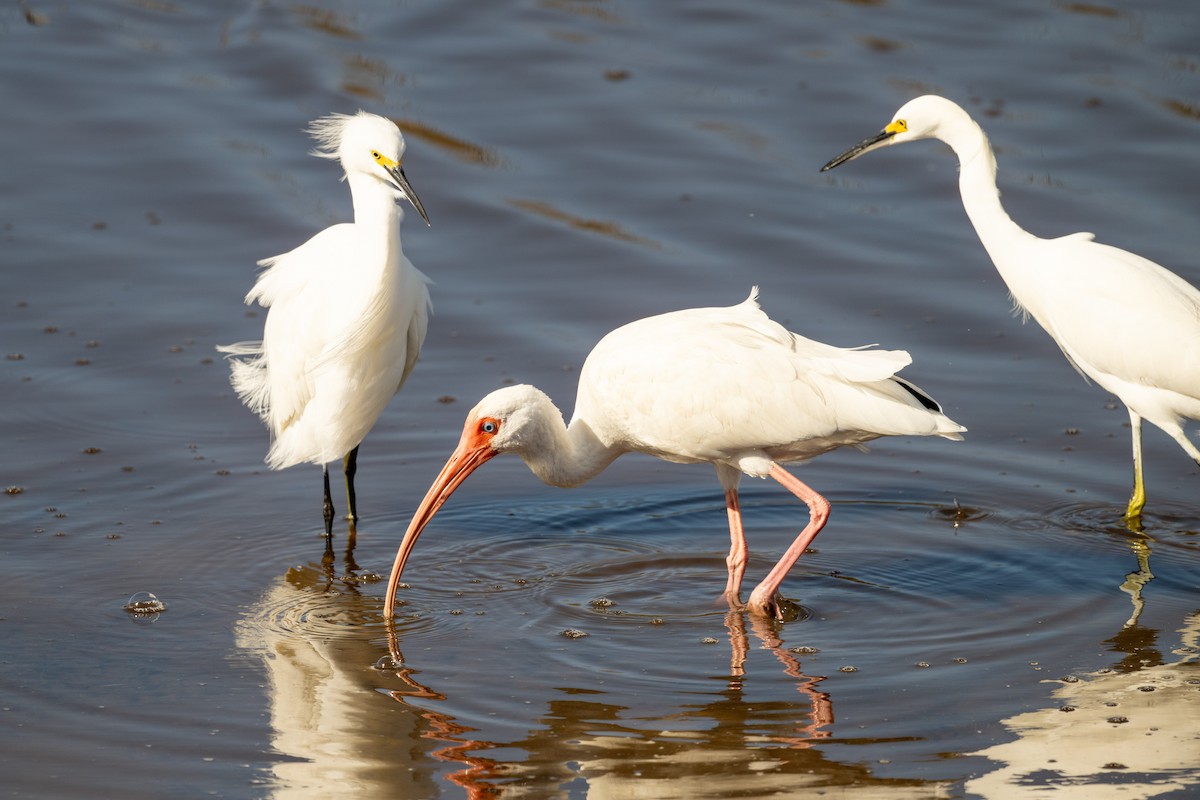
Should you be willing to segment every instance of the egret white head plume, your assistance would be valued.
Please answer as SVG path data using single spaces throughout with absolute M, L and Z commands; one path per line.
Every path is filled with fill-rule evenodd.
M 402 134 L 397 125 L 389 119 L 360 110 L 354 115 L 334 113 L 313 121 L 306 131 L 318 142 L 311 155 L 341 162 L 346 177 L 353 185 L 356 175 L 366 176 L 386 186 L 400 199 L 407 199 L 429 225 L 429 220 L 423 206 L 406 178 L 402 165 L 406 145 Z

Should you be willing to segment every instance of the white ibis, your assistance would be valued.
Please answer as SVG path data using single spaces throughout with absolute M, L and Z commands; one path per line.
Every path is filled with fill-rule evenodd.
M 398 127 L 388 119 L 361 111 L 356 115 L 333 114 L 314 121 L 308 130 L 318 144 L 312 155 L 340 161 L 353 198 L 354 222 L 332 225 L 288 253 L 258 262 L 266 268 L 244 300 L 269 307 L 262 342 L 245 342 L 218 348 L 231 355 L 232 385 L 243 402 L 266 422 L 274 438 L 265 462 L 274 470 L 305 462 L 323 465 L 325 535 L 331 537 L 334 509 L 330 493 L 328 462 L 343 459 L 350 521 L 358 520 L 354 483 L 358 448 L 392 397 L 401 388 L 418 359 L 431 309 L 426 277 L 409 262 L 401 250 L 399 200 L 408 200 L 428 225 L 428 217 L 401 166 L 406 144 Z
M 731 538 L 725 596 L 732 608 L 741 608 L 740 585 L 748 556 L 737 493 L 740 475 L 775 479 L 809 506 L 809 523 L 750 596 L 749 609 L 761 615 L 782 615 L 777 591 L 787 572 L 823 527 L 831 509 L 827 500 L 780 465 L 806 460 L 845 445 L 855 446 L 886 435 L 937 435 L 958 441 L 964 428 L 947 417 L 931 397 L 894 373 L 912 362 L 907 352 L 837 348 L 791 333 L 759 310 L 756 287 L 745 301 L 732 307 L 681 310 L 632 322 L 606 335 L 588 356 L 580 374 L 574 416 L 568 426 L 552 401 L 536 387 L 518 384 L 491 392 L 468 414 L 460 442 L 417 509 L 400 546 L 388 583 L 384 617 L 392 619 L 395 592 L 406 562 L 420 534 L 449 497 L 476 468 L 500 453 L 514 452 L 548 486 L 573 487 L 588 481 L 625 452 L 645 453 L 675 463 L 712 463 L 724 490 Z
M 960 161 L 959 187 L 964 207 L 982 243 L 1020 308 L 1051 335 L 1075 369 L 1121 399 L 1127 407 L 1131 423 L 1134 483 L 1124 520 L 1136 530 L 1145 504 L 1141 436 L 1143 418 L 1164 430 L 1200 465 L 1200 451 L 1185 435 L 1182 419 L 1200 419 L 1200 291 L 1176 274 L 1136 254 L 1095 242 L 1092 233 L 1076 233 L 1053 239 L 1037 238 L 1014 223 L 1001 206 L 996 181 L 996 162 L 988 139 L 978 124 L 959 105 L 938 96 L 921 96 L 903 105 L 883 130 L 825 164 L 823 172 L 883 146 L 933 137 L 950 146 Z

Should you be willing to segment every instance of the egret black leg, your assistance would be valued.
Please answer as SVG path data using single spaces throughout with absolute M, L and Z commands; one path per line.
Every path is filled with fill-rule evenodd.
M 360 446 L 355 446 L 344 459 L 344 468 L 349 512 L 347 518 L 352 522 L 357 522 L 358 518 L 356 504 L 356 495 L 354 485 L 354 480 L 357 468 L 357 454 Z
M 327 465 L 323 465 L 323 476 L 324 494 L 323 511 L 325 527 L 325 535 L 328 539 L 332 537 L 332 525 L 334 514 L 334 509 L 331 497 L 328 470 Z

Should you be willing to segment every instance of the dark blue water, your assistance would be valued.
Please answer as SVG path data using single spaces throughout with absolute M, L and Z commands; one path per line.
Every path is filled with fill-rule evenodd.
M 1127 414 L 1116 400 L 1078 377 L 1042 330 L 1012 318 L 1005 289 L 961 211 L 953 155 L 936 142 L 893 149 L 819 176 L 820 164 L 880 128 L 907 98 L 932 91 L 959 101 L 982 122 L 997 150 L 1004 201 L 1015 220 L 1042 236 L 1088 229 L 1198 282 L 1195 187 L 1200 171 L 1200 11 L 1187 4 L 821 2 L 638 4 L 594 0 L 476 3 L 20 2 L 0 9 L 0 308 L 1 555 L 0 767 L 6 797 L 311 797 L 371 792 L 398 797 L 1185 797 L 1198 790 L 1200 470 L 1158 430 L 1145 431 L 1149 505 L 1140 537 L 1120 524 L 1131 476 Z M 628 456 L 586 487 L 571 492 L 545 488 L 515 459 L 497 459 L 469 481 L 424 535 L 406 572 L 396 633 L 402 668 L 373 667 L 388 651 L 380 584 L 415 505 L 453 446 L 474 400 L 506 381 L 536 383 L 569 410 L 579 366 L 596 339 L 623 322 L 671 309 L 737 303 L 757 283 L 770 315 L 813 339 L 909 349 L 915 362 L 906 372 L 970 430 L 966 442 L 898 439 L 823 457 L 796 472 L 834 502 L 831 522 L 783 586 L 804 614 L 781 627 L 730 614 L 719 599 L 729 538 L 713 471 Z M 396 118 L 409 138 L 405 169 L 434 224 L 404 224 L 405 253 L 434 280 L 435 314 L 419 368 L 361 448 L 360 524 L 352 552 L 343 522 L 324 551 L 317 469 L 265 470 L 266 433 L 234 397 L 214 345 L 258 337 L 264 317 L 241 303 L 259 259 L 285 251 L 351 212 L 336 166 L 311 158 L 303 129 L 315 117 L 362 108 Z M 755 583 L 805 523 L 805 509 L 777 487 L 749 481 L 743 499 Z M 123 604 L 147 590 L 167 604 L 156 618 L 130 616 Z

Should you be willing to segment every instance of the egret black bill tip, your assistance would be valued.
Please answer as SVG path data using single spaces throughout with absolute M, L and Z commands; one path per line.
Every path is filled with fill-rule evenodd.
M 889 144 L 898 131 L 892 130 L 890 126 L 876 135 L 864 140 L 831 160 L 821 168 L 819 172 L 826 172 L 871 150 L 884 145 Z

